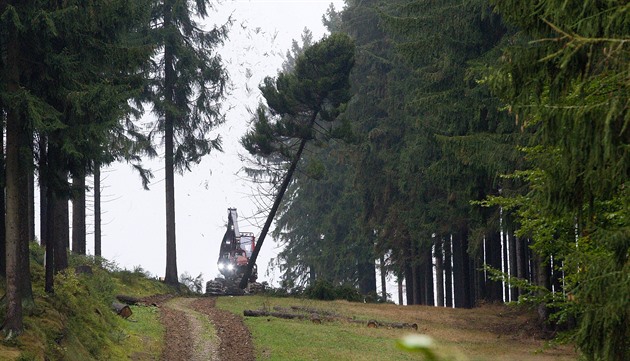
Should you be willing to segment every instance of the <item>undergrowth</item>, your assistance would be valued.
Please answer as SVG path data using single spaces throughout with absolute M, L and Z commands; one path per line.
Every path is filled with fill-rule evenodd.
M 162 283 L 150 277 L 145 271 L 138 267 L 132 271 L 120 269 L 116 264 L 100 258 L 70 255 L 69 268 L 54 277 L 54 294 L 44 293 L 44 250 L 36 244 L 31 243 L 31 262 L 32 285 L 35 302 L 35 306 L 25 310 L 24 325 L 24 333 L 13 340 L 0 342 L 0 360 L 68 360 L 110 360 L 129 359 L 135 349 L 128 344 L 134 332 L 143 332 L 134 330 L 130 321 L 120 317 L 110 309 L 117 293 L 138 297 L 174 292 Z M 79 273 L 75 272 L 77 265 L 92 271 Z M 4 293 L 4 280 L 0 289 Z M 3 318 L 5 310 L 3 306 L 1 312 Z

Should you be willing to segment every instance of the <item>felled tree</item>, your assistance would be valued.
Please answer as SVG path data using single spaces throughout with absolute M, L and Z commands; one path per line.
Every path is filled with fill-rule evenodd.
M 267 104 L 259 106 L 252 128 L 242 139 L 243 146 L 253 155 L 266 157 L 281 156 L 291 160 L 289 167 L 277 193 L 271 209 L 249 262 L 247 270 L 240 283 L 240 288 L 245 288 L 259 252 L 278 208 L 308 141 L 316 138 L 314 127 L 319 126 L 324 127 L 335 120 L 350 97 L 349 75 L 354 63 L 354 43 L 347 35 L 334 34 L 314 44 L 296 59 L 294 71 L 287 73 L 279 73 L 276 78 L 266 78 L 260 88 Z

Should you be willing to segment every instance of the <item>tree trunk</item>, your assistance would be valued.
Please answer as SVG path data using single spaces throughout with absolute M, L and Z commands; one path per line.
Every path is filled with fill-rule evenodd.
M 453 274 L 452 265 L 452 235 L 448 235 L 444 240 L 444 259 L 445 283 L 445 287 L 446 307 L 453 307 L 452 278 L 452 272 Z
M 454 277 L 455 307 L 467 308 L 471 308 L 470 287 L 470 282 L 469 261 L 467 251 L 467 229 L 462 229 L 453 240 L 453 271 Z
M 34 174 L 33 167 L 29 166 L 28 175 L 27 195 L 28 213 L 28 241 L 30 242 L 35 241 L 35 189 Z M 29 147 L 30 162 L 28 164 L 31 165 L 32 159 L 32 152 Z
M 63 171 L 63 167 L 60 150 L 51 137 L 49 138 L 48 155 L 48 173 L 47 177 L 48 187 L 48 210 L 47 214 L 48 218 L 47 222 L 48 226 L 48 239 L 46 243 L 48 251 L 48 243 L 52 243 L 53 253 L 53 262 L 51 272 L 57 273 L 67 268 L 68 264 L 67 250 L 69 247 L 69 227 L 67 190 L 68 192 L 67 172 Z
M 248 281 L 267 233 L 269 229 L 286 190 L 292 178 L 308 139 L 304 138 L 300 141 L 300 145 L 290 166 L 277 194 L 269 214 L 257 242 L 254 250 L 249 260 L 247 268 L 239 284 L 239 288 L 243 289 L 247 287 Z M 308 129 L 312 129 L 318 114 L 316 111 L 310 119 Z
M 508 272 L 509 256 L 508 249 L 507 232 L 504 226 L 501 236 L 501 240 L 502 262 L 502 271 L 505 276 L 510 272 Z M 503 301 L 509 301 L 509 286 L 507 282 L 503 282 L 502 288 L 503 294 Z
M 94 254 L 96 258 L 101 257 L 102 253 L 101 252 L 101 182 L 100 163 L 95 162 L 94 167 Z
M 45 213 L 47 217 L 42 223 L 47 226 L 45 230 L 47 235 L 45 246 L 45 292 L 50 294 L 54 293 L 55 253 L 55 241 L 56 237 L 54 236 L 55 230 L 54 225 L 55 201 L 52 187 L 47 186 L 46 198 L 46 209 Z M 48 182 L 49 178 L 45 180 Z
M 399 276 L 397 277 L 398 293 L 398 303 L 399 305 L 403 305 L 404 304 L 403 295 L 403 278 Z
M 387 294 L 386 279 L 387 273 L 385 265 L 385 258 L 382 254 L 379 260 L 380 264 L 380 270 L 381 292 L 381 297 L 383 301 L 387 301 Z
M 435 306 L 434 288 L 433 275 L 433 271 L 432 252 L 428 251 L 429 252 L 425 252 L 423 269 L 424 279 L 424 293 L 423 304 L 431 306 Z
M 376 278 L 375 265 L 373 260 L 366 260 L 357 264 L 359 284 L 359 292 L 363 295 L 376 294 Z
M 175 212 L 174 168 L 174 128 L 175 116 L 172 111 L 167 109 L 165 116 L 165 196 L 166 218 L 166 260 L 165 283 L 172 286 L 179 287 L 178 277 L 176 247 Z M 165 99 L 167 107 L 174 106 L 175 95 L 174 92 L 174 85 L 177 80 L 177 76 L 174 67 L 174 45 L 167 41 L 164 52 L 164 60 L 165 76 L 164 80 L 165 92 Z M 171 25 L 171 13 L 172 9 L 167 5 L 165 10 L 164 23 L 164 28 L 168 29 Z
M 461 255 L 462 250 L 460 236 L 459 234 L 454 236 L 452 240 L 453 248 L 453 270 L 452 268 L 454 285 L 453 284 L 454 294 L 454 307 L 463 307 L 463 261 Z
M 20 236 L 20 253 L 19 257 L 20 271 L 20 290 L 22 297 L 22 302 L 23 312 L 31 311 L 35 305 L 32 288 L 30 265 L 30 243 L 33 239 L 31 225 L 31 221 L 34 221 L 34 211 L 33 204 L 35 199 L 31 200 L 32 193 L 31 182 L 33 170 L 32 135 L 27 129 L 20 132 L 20 171 L 21 173 L 19 187 L 19 198 Z
M 414 289 L 413 283 L 412 268 L 408 261 L 405 261 L 404 267 L 405 289 L 406 304 L 409 305 L 413 305 L 413 297 L 414 299 L 413 291 L 413 287 Z
M 509 231 L 508 236 L 509 251 L 510 279 L 517 276 L 517 258 L 516 251 L 517 245 L 516 238 L 513 232 L 509 226 L 508 231 Z M 518 297 L 517 293 L 517 289 L 510 284 L 510 301 L 515 301 Z
M 6 162 L 6 291 L 6 311 L 5 318 L 2 328 L 5 334 L 10 338 L 23 332 L 22 295 L 20 288 L 22 284 L 20 279 L 21 275 L 20 258 L 21 242 L 26 241 L 20 238 L 27 233 L 19 229 L 23 223 L 20 219 L 20 183 L 27 182 L 24 166 L 20 164 L 20 132 L 25 128 L 17 109 L 13 106 L 7 106 Z M 7 41 L 6 67 L 8 76 L 6 88 L 9 93 L 16 93 L 19 88 L 19 76 L 18 59 L 19 44 L 16 32 L 10 32 Z
M 500 233 L 495 231 L 490 233 L 488 237 L 486 245 L 487 247 L 488 265 L 498 270 L 502 269 L 501 268 L 501 240 Z M 488 291 L 488 301 L 502 301 L 502 285 L 500 281 L 496 281 L 488 279 L 486 282 L 487 286 L 486 287 Z
M 0 111 L 0 211 L 0 277 L 6 277 L 6 227 L 5 229 L 6 215 L 5 211 L 6 209 L 5 194 L 6 186 L 5 160 L 4 143 L 4 132 L 6 121 L 4 114 Z M 4 109 L 4 108 L 0 103 L 0 108 Z
M 85 200 L 86 196 L 85 181 L 85 175 L 75 175 L 72 177 L 73 181 L 72 220 L 72 252 L 81 255 L 86 255 L 86 204 Z
M 444 307 L 444 278 L 443 271 L 444 273 L 443 258 L 443 245 L 442 247 L 443 240 L 439 235 L 434 238 L 434 243 L 435 247 L 434 250 L 436 279 L 436 287 L 435 291 L 437 300 L 436 306 L 440 307 Z
M 515 246 L 516 268 L 516 276 L 520 279 L 525 279 L 525 261 L 524 254 L 526 254 L 523 243 L 523 238 L 515 236 L 515 242 L 516 248 Z M 520 295 L 521 295 L 523 291 L 521 288 L 516 288 L 516 296 L 517 300 Z
M 47 224 L 48 218 L 47 214 L 48 210 L 47 202 L 49 198 L 47 190 L 48 188 L 46 179 L 47 159 L 47 140 L 45 136 L 40 134 L 39 145 L 39 181 L 40 203 L 40 245 L 44 247 L 46 246 L 46 242 L 48 238 L 48 228 Z
M 417 264 L 417 248 L 415 242 L 411 242 L 410 249 L 410 259 L 409 261 L 411 269 L 411 274 L 412 280 L 411 278 L 412 296 L 412 300 L 411 304 L 416 305 L 420 304 L 420 288 L 419 286 L 420 282 L 419 271 L 419 267 Z

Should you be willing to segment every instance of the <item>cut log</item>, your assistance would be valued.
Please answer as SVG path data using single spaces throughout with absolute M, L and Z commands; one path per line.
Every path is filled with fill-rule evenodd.
M 309 318 L 303 314 L 295 314 L 279 312 L 271 312 L 260 310 L 244 310 L 243 312 L 244 316 L 251 317 L 265 317 L 270 316 L 278 318 L 287 319 L 304 319 Z
M 124 295 L 116 295 L 116 299 L 121 302 L 128 305 L 136 305 L 142 301 L 138 298 L 132 296 Z
M 112 309 L 120 316 L 126 319 L 133 314 L 129 306 L 125 304 L 117 302 L 113 302 L 112 305 Z
M 335 317 L 331 316 L 323 316 L 317 313 L 306 314 L 300 313 L 295 313 L 285 312 L 289 309 L 278 307 L 274 307 L 275 312 L 270 312 L 266 310 L 244 310 L 243 312 L 244 316 L 251 317 L 273 317 L 287 319 L 292 319 L 309 320 L 316 324 L 320 324 L 324 321 L 328 322 L 337 321 L 342 321 L 364 325 L 365 325 L 369 328 L 376 328 L 385 327 L 390 329 L 394 328 L 399 329 L 403 329 L 408 328 L 417 330 L 419 326 L 415 323 L 400 323 L 384 322 L 372 319 L 367 321 L 343 317 L 339 316 Z M 293 310 L 298 309 L 292 307 Z

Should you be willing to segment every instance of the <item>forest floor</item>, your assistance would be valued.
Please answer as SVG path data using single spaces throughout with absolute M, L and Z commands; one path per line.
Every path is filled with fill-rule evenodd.
M 154 304 L 161 308 L 160 320 L 166 330 L 164 350 L 161 360 L 176 361 L 202 361 L 210 360 L 233 361 L 247 361 L 254 360 L 254 348 L 249 331 L 243 322 L 242 318 L 228 311 L 215 308 L 215 298 L 211 297 L 192 298 L 155 296 L 144 300 L 146 304 Z

